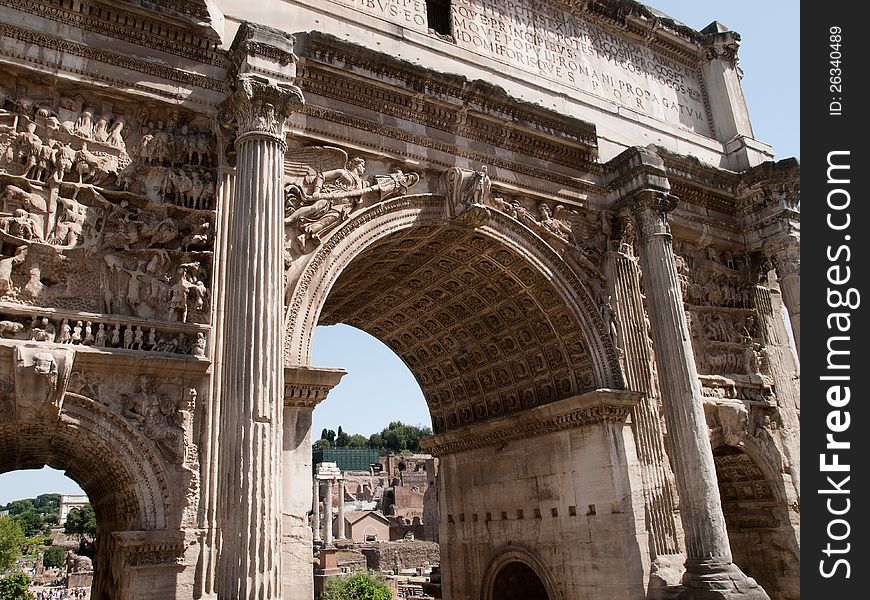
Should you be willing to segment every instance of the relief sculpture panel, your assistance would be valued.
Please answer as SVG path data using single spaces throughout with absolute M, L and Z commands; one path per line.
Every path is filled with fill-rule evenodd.
M 60 91 L 27 80 L 7 80 L 0 110 L 0 321 L 0 336 L 116 348 L 204 354 L 205 331 L 178 328 L 178 324 L 208 324 L 211 296 L 216 168 L 215 140 L 206 117 L 128 103 L 74 89 Z M 28 312 L 29 306 L 49 310 Z

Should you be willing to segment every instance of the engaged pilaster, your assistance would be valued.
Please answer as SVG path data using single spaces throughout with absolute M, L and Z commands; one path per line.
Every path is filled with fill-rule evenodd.
M 304 102 L 300 90 L 290 83 L 295 75 L 292 35 L 243 23 L 230 51 L 236 90 L 223 107 L 221 118 L 227 126 L 236 130 L 236 187 L 231 209 L 231 239 L 228 253 L 223 342 L 225 349 L 222 374 L 221 443 L 221 535 L 219 597 L 231 599 L 265 600 L 281 598 L 281 496 L 284 378 L 283 363 L 283 185 L 284 127 L 287 117 Z
M 654 562 L 652 569 L 658 578 L 678 570 L 662 568 L 670 564 L 669 556 L 679 556 L 680 551 L 679 533 L 676 521 L 676 498 L 660 421 L 658 388 L 646 314 L 643 304 L 640 269 L 633 252 L 634 224 L 630 217 L 616 220 L 617 235 L 608 251 L 604 270 L 609 286 L 610 302 L 608 306 L 617 335 L 618 351 L 621 355 L 626 382 L 629 389 L 643 392 L 642 398 L 632 410 L 631 420 L 643 479 L 644 508 L 650 540 L 649 545 Z
M 284 421 L 282 481 L 283 488 L 282 553 L 283 599 L 312 598 L 314 594 L 314 580 L 311 565 L 312 542 L 321 542 L 320 530 L 321 520 L 319 493 L 320 479 L 315 477 L 312 484 L 312 459 L 311 428 L 314 408 L 327 397 L 328 393 L 346 374 L 345 370 L 296 365 L 285 367 Z M 308 524 L 308 514 L 313 501 L 313 528 Z

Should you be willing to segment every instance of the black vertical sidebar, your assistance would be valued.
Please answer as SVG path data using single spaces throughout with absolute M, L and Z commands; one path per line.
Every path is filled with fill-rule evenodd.
M 870 572 L 870 536 L 866 525 L 870 488 L 870 419 L 865 374 L 870 373 L 870 335 L 867 328 L 870 294 L 867 283 L 870 266 L 870 211 L 867 207 L 870 178 L 867 149 L 870 130 L 867 126 L 868 91 L 866 84 L 867 32 L 856 2 L 804 2 L 801 7 L 801 261 L 802 265 L 801 374 L 801 590 L 804 598 L 855 599 L 868 597 L 866 577 Z

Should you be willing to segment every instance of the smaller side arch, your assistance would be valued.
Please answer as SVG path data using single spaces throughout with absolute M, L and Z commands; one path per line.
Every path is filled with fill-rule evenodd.
M 537 577 L 544 588 L 549 600 L 563 600 L 563 596 L 556 585 L 555 580 L 545 563 L 538 554 L 531 550 L 518 545 L 508 545 L 499 552 L 492 560 L 487 568 L 482 582 L 480 600 L 497 600 L 494 594 L 495 589 L 500 573 L 513 563 L 518 563 L 530 569 Z

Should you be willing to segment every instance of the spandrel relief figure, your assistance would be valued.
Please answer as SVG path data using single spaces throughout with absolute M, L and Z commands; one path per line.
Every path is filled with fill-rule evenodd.
M 289 182 L 285 187 L 285 224 L 292 229 L 291 245 L 304 253 L 309 242 L 318 245 L 325 233 L 344 221 L 351 212 L 366 200 L 377 201 L 404 193 L 419 181 L 419 175 L 397 171 L 385 176 L 375 176 L 372 181 L 364 180 L 366 165 L 364 158 L 356 157 L 348 160 L 347 154 L 341 149 L 332 147 L 308 147 L 287 153 L 285 161 Z
M 151 377 L 146 375 L 139 375 L 133 392 L 123 409 L 124 416 L 138 423 L 147 437 L 154 441 L 163 456 L 171 462 L 176 463 L 182 461 L 184 454 L 184 432 L 182 426 L 184 418 L 178 409 L 177 404 L 168 395 L 159 393 L 155 388 Z

